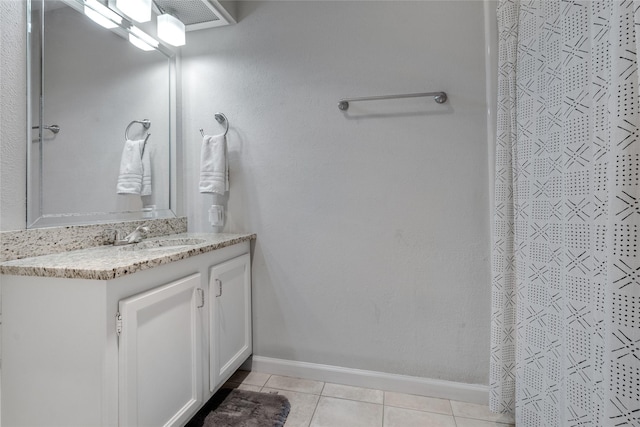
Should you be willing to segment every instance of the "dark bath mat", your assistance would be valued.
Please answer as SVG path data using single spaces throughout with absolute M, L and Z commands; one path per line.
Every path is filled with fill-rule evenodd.
M 188 423 L 185 427 L 283 427 L 290 409 L 290 404 L 286 397 L 276 394 L 255 392 L 235 389 L 220 389 Z

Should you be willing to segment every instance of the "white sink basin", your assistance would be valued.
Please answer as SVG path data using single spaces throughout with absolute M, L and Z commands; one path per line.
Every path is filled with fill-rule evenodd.
M 143 250 L 147 251 L 151 250 L 156 251 L 179 249 L 204 243 L 205 239 L 189 238 L 175 238 L 171 239 L 165 239 L 146 241 L 126 246 L 121 247 L 120 250 L 131 251 L 138 251 Z

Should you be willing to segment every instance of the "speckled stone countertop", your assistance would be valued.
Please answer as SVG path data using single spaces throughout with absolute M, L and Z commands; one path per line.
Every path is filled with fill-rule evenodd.
M 108 280 L 201 254 L 256 238 L 256 234 L 202 233 L 182 233 L 147 239 L 138 244 L 121 246 L 104 246 L 8 261 L 0 264 L 0 274 L 30 276 Z
M 187 217 L 146 220 L 125 221 L 96 224 L 40 228 L 0 232 L 0 262 L 66 252 L 94 247 L 104 246 L 113 241 L 114 235 L 113 230 L 118 228 L 123 236 L 129 234 L 138 226 L 143 225 L 147 226 L 149 230 L 147 234 L 148 238 L 187 232 Z

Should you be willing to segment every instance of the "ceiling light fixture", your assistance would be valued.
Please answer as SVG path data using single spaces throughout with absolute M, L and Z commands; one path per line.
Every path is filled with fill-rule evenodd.
M 182 46 L 186 44 L 185 26 L 179 19 L 174 16 L 167 13 L 163 13 L 157 17 L 157 28 L 158 36 L 160 39 L 173 46 Z
M 146 33 L 133 25 L 129 30 L 129 34 L 128 38 L 130 43 L 142 50 L 147 51 L 153 50 L 158 47 L 159 43 L 158 41 L 154 39 Z
M 152 10 L 152 0 L 116 0 L 116 8 L 129 17 L 137 22 L 142 23 L 147 22 L 151 20 Z
M 85 0 L 84 7 L 84 14 L 92 20 L 105 28 L 110 29 L 118 27 L 122 22 L 122 18 L 116 13 L 96 0 Z

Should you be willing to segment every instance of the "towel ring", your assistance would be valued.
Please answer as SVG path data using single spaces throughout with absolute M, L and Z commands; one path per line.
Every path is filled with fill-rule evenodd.
M 127 127 L 125 131 L 125 140 L 129 140 L 128 133 L 128 132 L 130 128 L 133 124 L 137 123 L 141 124 L 144 128 L 146 130 L 150 128 L 151 124 L 150 120 L 148 119 L 143 119 L 142 121 L 136 120 L 131 121 Z M 146 143 L 146 140 L 150 134 L 148 134 L 146 139 L 145 140 Z
M 218 123 L 223 124 L 221 123 L 225 123 L 225 131 L 223 135 L 224 136 L 226 136 L 228 132 L 229 128 L 229 122 L 226 116 L 222 113 L 219 112 L 214 114 L 214 117 Z M 204 132 L 202 128 L 200 130 L 201 135 L 204 137 Z

